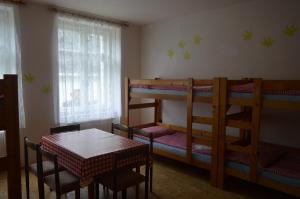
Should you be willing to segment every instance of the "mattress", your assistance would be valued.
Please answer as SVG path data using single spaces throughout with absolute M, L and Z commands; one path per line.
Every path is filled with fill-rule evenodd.
M 292 186 L 300 187 L 300 160 L 299 156 L 284 156 L 286 157 L 281 159 L 271 166 L 267 168 L 259 168 L 259 176 L 266 179 Z M 186 139 L 184 134 L 180 133 L 175 133 L 173 134 L 164 136 L 154 139 L 153 146 L 156 149 L 171 153 L 183 158 L 186 157 Z M 192 156 L 193 159 L 209 164 L 211 163 L 211 153 L 209 149 L 205 146 L 197 145 L 193 145 Z M 240 158 L 240 160 L 236 159 L 232 159 L 226 162 L 226 167 L 237 170 L 244 173 L 249 173 L 250 171 L 249 161 L 244 158 Z M 149 144 L 149 140 L 147 138 L 140 136 L 134 136 L 134 140 Z
M 180 86 L 159 86 L 139 85 L 132 85 L 129 91 L 133 93 L 154 94 L 169 95 L 186 96 L 187 92 L 186 87 Z M 264 100 L 276 100 L 285 101 L 300 102 L 300 90 L 265 90 L 263 94 Z M 253 98 L 253 83 L 238 85 L 231 87 L 229 96 L 235 98 Z M 194 96 L 203 97 L 212 97 L 212 86 L 196 86 L 193 88 L 194 92 Z

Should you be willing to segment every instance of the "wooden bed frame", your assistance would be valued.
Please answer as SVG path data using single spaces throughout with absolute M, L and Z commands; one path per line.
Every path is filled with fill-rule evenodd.
M 163 80 L 157 78 L 153 80 L 131 80 L 127 77 L 125 80 L 125 112 L 124 125 L 131 127 L 129 123 L 129 111 L 135 109 L 154 108 L 154 122 L 148 125 L 149 126 L 157 125 L 186 133 L 187 139 L 187 144 L 186 157 L 184 158 L 168 152 L 157 149 L 154 149 L 154 153 L 202 168 L 206 169 L 211 171 L 211 184 L 215 186 L 217 185 L 218 145 L 218 136 L 219 128 L 218 130 L 219 100 L 220 79 L 216 78 L 212 80 L 195 80 L 191 79 L 183 80 Z M 174 100 L 185 101 L 187 105 L 187 118 L 186 127 L 182 127 L 160 123 L 162 122 L 162 100 Z M 166 94 L 130 93 L 130 86 L 135 84 L 139 85 L 166 86 L 181 86 L 186 87 L 187 95 L 183 96 Z M 192 143 L 195 143 L 212 147 L 212 163 L 209 164 L 198 161 L 192 159 Z M 212 105 L 212 117 L 204 117 L 193 115 L 193 107 L 194 103 L 206 103 Z M 213 92 L 211 97 L 203 97 L 195 96 L 193 88 L 195 86 L 212 86 Z M 212 125 L 212 132 L 196 130 L 192 128 L 193 123 Z M 137 98 L 141 99 L 143 98 L 154 99 L 154 102 L 148 103 L 130 104 L 131 98 Z M 204 137 L 194 138 L 193 135 L 200 135 Z
M 0 158 L 0 163 L 1 167 L 0 170 L 4 171 L 3 170 L 7 171 L 8 197 L 10 199 L 22 198 L 21 189 L 21 182 L 20 159 L 19 120 L 18 107 L 18 90 L 17 75 L 4 75 L 4 79 L 0 79 L 0 95 L 4 95 L 4 99 L 1 99 L 0 114 L 0 130 L 4 130 L 6 134 L 6 146 L 7 156 L 3 158 Z
M 217 185 L 221 188 L 223 187 L 225 174 L 237 177 L 249 181 L 268 187 L 282 191 L 293 195 L 300 196 L 300 188 L 290 186 L 281 183 L 262 178 L 257 176 L 258 154 L 258 149 L 260 134 L 260 130 L 261 112 L 262 108 L 283 109 L 300 110 L 300 102 L 296 102 L 277 100 L 264 99 L 263 96 L 264 91 L 269 90 L 300 90 L 300 80 L 270 80 L 254 79 L 232 80 L 228 80 L 225 78 L 220 79 L 220 105 L 219 128 L 220 131 L 219 136 L 219 145 L 218 176 Z M 225 151 L 233 151 L 250 155 L 250 170 L 249 174 L 233 169 L 225 168 Z M 238 85 L 248 83 L 253 83 L 253 98 L 234 98 L 229 96 L 229 88 L 234 85 Z M 244 146 L 236 144 L 236 142 L 228 142 L 226 132 L 226 127 L 232 127 L 240 129 L 239 141 L 247 142 L 250 144 Z M 227 114 L 228 109 L 233 105 L 237 105 L 241 107 L 241 111 L 239 113 L 231 114 Z M 299 151 L 299 149 L 293 149 L 287 147 L 276 145 L 276 147 L 281 147 L 288 151 Z

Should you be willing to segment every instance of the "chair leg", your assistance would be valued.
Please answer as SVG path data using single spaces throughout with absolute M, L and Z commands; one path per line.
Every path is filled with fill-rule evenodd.
M 136 187 L 136 199 L 140 198 L 139 197 L 139 184 L 137 184 Z
M 117 194 L 118 192 L 117 191 L 113 191 L 113 199 L 117 199 Z
M 96 181 L 95 183 L 95 189 L 94 187 L 95 191 L 95 198 L 98 199 L 100 195 L 99 194 L 99 185 Z
M 80 188 L 79 188 L 75 190 L 75 199 L 80 199 Z
M 126 190 L 122 190 L 122 199 L 126 199 L 127 197 L 127 190 L 125 189 Z
M 150 172 L 150 192 L 154 192 L 152 191 L 153 177 L 153 165 L 151 165 Z
M 26 193 L 27 199 L 30 199 L 30 194 L 29 179 L 29 173 L 28 170 L 27 172 L 25 168 L 25 174 L 26 188 Z

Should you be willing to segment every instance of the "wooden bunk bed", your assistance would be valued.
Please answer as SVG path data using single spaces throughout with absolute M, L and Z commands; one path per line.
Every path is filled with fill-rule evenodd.
M 288 193 L 293 195 L 300 196 L 300 154 L 298 149 L 267 143 L 260 142 L 260 130 L 261 112 L 262 108 L 300 110 L 300 80 L 266 80 L 258 79 L 228 80 L 223 77 L 220 81 L 220 107 L 219 126 L 220 130 L 219 137 L 218 186 L 223 187 L 225 174 L 233 176 Z M 240 132 L 237 140 L 229 142 L 227 138 L 228 136 L 226 129 L 228 127 L 238 128 Z M 241 110 L 236 113 L 229 114 L 228 111 L 231 106 L 239 106 Z
M 166 157 L 205 169 L 210 170 L 211 174 L 211 185 L 217 185 L 218 137 L 219 96 L 220 80 L 219 78 L 211 80 L 195 80 L 191 79 L 181 80 L 164 80 L 160 79 L 142 80 L 131 80 L 126 77 L 125 84 L 125 119 L 124 124 L 128 127 L 132 127 L 129 123 L 129 110 L 149 108 L 154 108 L 154 121 L 153 123 L 134 126 L 136 132 L 137 128 L 142 135 L 137 135 L 133 138 L 143 142 L 147 142 L 151 139 L 152 146 L 154 153 Z M 186 127 L 183 127 L 162 123 L 162 100 L 175 100 L 184 101 L 186 104 L 187 115 L 186 120 Z M 206 103 L 212 105 L 212 113 L 210 117 L 205 117 L 194 114 L 193 107 L 195 103 Z M 193 129 L 193 124 L 203 124 L 211 126 L 211 132 L 202 130 Z M 153 99 L 153 102 L 133 104 L 131 103 L 133 98 L 144 99 Z M 149 139 L 149 132 L 151 135 Z
M 8 197 L 10 199 L 21 198 L 21 184 L 20 161 L 20 155 L 19 132 L 19 126 L 18 103 L 18 90 L 17 75 L 4 75 L 4 79 L 0 79 L 0 130 L 5 131 L 6 143 L 6 156 L 0 158 L 1 171 L 7 171 Z

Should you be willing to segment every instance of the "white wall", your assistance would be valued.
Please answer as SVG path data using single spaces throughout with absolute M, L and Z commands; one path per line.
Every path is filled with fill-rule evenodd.
M 143 27 L 142 34 L 141 77 L 146 78 L 152 78 L 156 77 L 165 78 L 210 78 L 222 76 L 231 78 L 254 77 L 261 77 L 267 79 L 300 79 L 300 31 L 296 32 L 293 37 L 287 37 L 282 30 L 288 25 L 296 25 L 300 30 L 300 2 L 295 0 L 264 0 L 252 0 L 220 9 L 210 10 L 153 24 Z M 262 135 L 263 140 L 299 147 L 300 134 L 298 124 L 299 112 L 293 113 L 290 117 L 289 112 L 264 110 L 263 114 Z M 168 102 L 163 104 L 163 118 L 165 122 L 174 124 L 185 125 L 186 111 L 183 102 Z M 271 37 L 274 41 L 273 46 L 268 48 L 261 45 L 261 41 L 266 37 Z M 253 33 L 253 40 L 245 41 L 242 37 L 246 30 Z M 196 45 L 193 40 L 196 35 L 202 38 L 200 45 Z M 149 121 L 149 112 L 143 112 L 142 121 Z M 178 46 L 180 39 L 186 43 L 184 49 Z M 171 59 L 167 54 L 169 49 L 173 50 L 174 55 Z M 184 52 L 190 53 L 190 59 L 184 59 Z M 205 107 L 205 115 L 209 108 Z
M 20 8 L 20 20 L 22 40 L 22 60 L 23 74 L 31 74 L 34 76 L 34 80 L 32 84 L 24 83 L 24 94 L 26 121 L 26 128 L 22 130 L 21 138 L 27 136 L 34 141 L 40 141 L 41 136 L 49 134 L 49 128 L 54 125 L 54 114 L 53 95 L 52 91 L 47 94 L 41 93 L 41 88 L 49 85 L 52 87 L 52 43 L 54 13 L 45 6 L 29 3 Z M 135 26 L 130 26 L 122 30 L 122 68 L 123 74 L 122 80 L 125 75 L 134 78 L 140 78 L 140 47 L 139 42 L 140 32 L 140 28 Z M 110 126 L 108 122 L 95 122 L 83 124 L 83 128 L 95 127 L 108 130 Z M 139 120 L 138 115 L 133 120 Z

